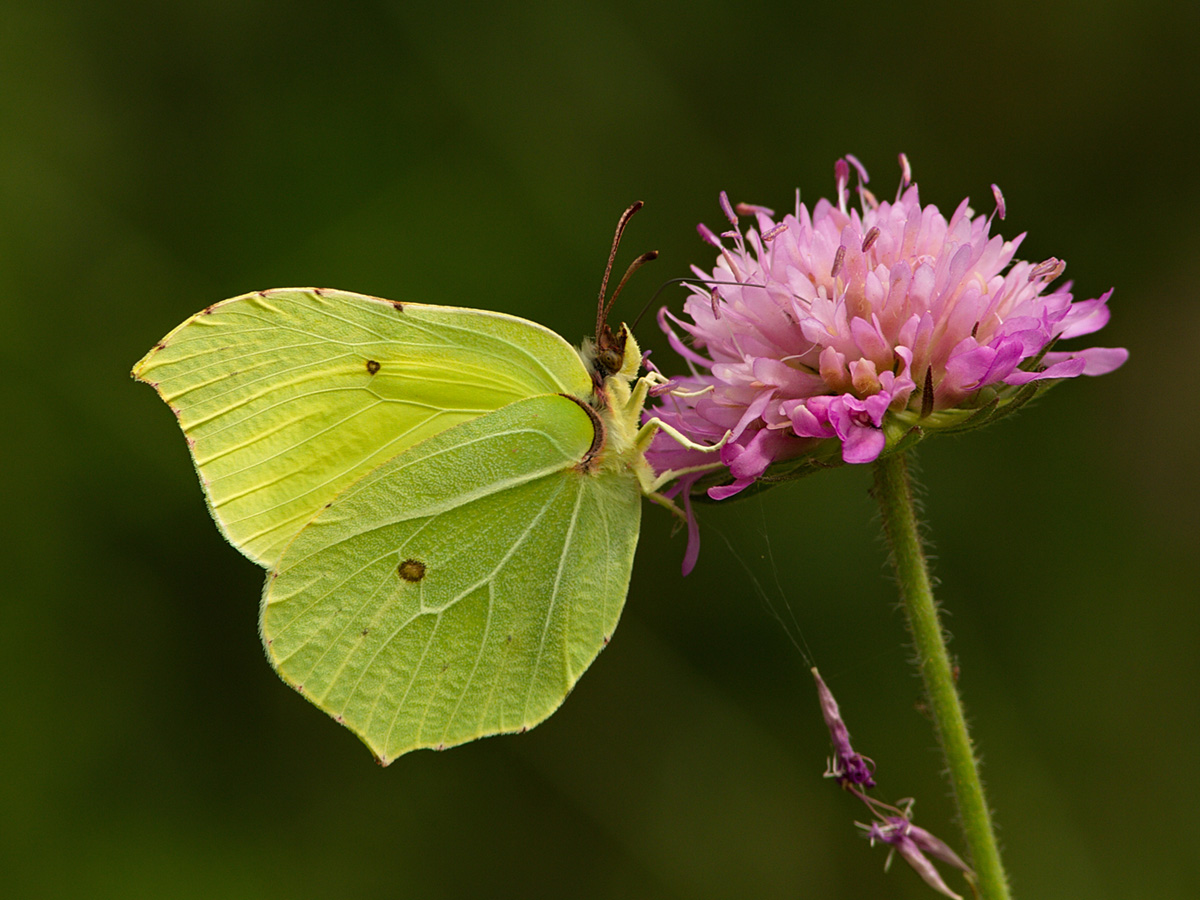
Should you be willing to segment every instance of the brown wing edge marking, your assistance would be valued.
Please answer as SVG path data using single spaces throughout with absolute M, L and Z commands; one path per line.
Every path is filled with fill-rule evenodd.
M 604 445 L 606 433 L 604 423 L 597 413 L 588 403 L 572 395 L 561 393 L 557 394 L 573 402 L 585 411 L 591 421 L 593 428 L 593 438 L 590 446 L 575 468 L 583 472 L 591 471 L 597 456 Z

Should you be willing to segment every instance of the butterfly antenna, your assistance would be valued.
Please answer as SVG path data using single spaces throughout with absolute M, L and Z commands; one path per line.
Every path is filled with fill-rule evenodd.
M 607 286 L 615 258 L 625 227 L 632 216 L 644 205 L 642 201 L 637 201 L 624 211 L 618 222 L 600 290 L 597 307 L 596 339 L 599 343 L 603 328 L 606 323 L 608 310 L 611 302 L 606 303 Z M 631 274 L 627 272 L 626 277 Z
M 624 286 L 631 276 L 644 264 L 657 258 L 659 254 L 657 250 L 644 253 L 633 261 L 628 268 L 605 306 L 603 313 L 602 320 L 607 321 L 611 309 Z
M 678 284 L 685 284 L 696 285 L 710 288 L 714 286 L 726 285 L 742 287 L 742 283 L 734 281 L 720 281 L 691 277 L 681 277 L 668 280 L 662 283 L 645 304 L 639 314 L 629 326 L 631 330 L 636 332 L 638 325 L 643 317 L 659 296 L 667 287 Z

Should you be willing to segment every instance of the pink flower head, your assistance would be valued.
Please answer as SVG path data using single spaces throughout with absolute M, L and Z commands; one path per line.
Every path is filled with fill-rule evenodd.
M 1050 288 L 1066 265 L 1054 257 L 1037 264 L 1013 260 L 1024 234 L 1007 241 L 990 233 L 992 216 L 975 215 L 964 199 L 948 219 L 934 206 L 921 204 L 904 155 L 900 156 L 904 176 L 894 202 L 879 202 L 866 187 L 867 173 L 859 161 L 849 156 L 835 165 L 837 203 L 820 199 L 811 211 L 797 199 L 795 212 L 779 219 L 766 207 L 730 203 L 722 192 L 721 208 L 733 228 L 720 235 L 700 224 L 701 237 L 720 251 L 713 271 L 694 270 L 701 284 L 685 302 L 683 319 L 662 309 L 658 318 L 673 347 L 688 361 L 692 374 L 675 380 L 652 413 L 698 442 L 713 443 L 730 433 L 718 463 L 660 434 L 647 454 L 656 471 L 686 471 L 675 487 L 686 494 L 699 482 L 713 500 L 735 495 L 767 474 L 784 478 L 805 466 L 869 462 L 932 431 L 974 427 L 1013 409 L 1058 379 L 1111 372 L 1128 358 L 1125 349 L 1049 350 L 1056 341 L 1090 334 L 1107 323 L 1110 291 L 1095 299 L 1073 302 L 1070 282 Z M 849 208 L 850 180 L 857 171 L 859 208 Z M 1005 217 L 1004 197 L 993 184 L 998 215 Z M 754 226 L 743 232 L 738 215 L 753 217 Z

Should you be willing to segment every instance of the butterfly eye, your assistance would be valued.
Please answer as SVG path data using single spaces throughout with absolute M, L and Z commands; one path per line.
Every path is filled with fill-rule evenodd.
M 623 363 L 623 353 L 615 349 L 603 349 L 597 356 L 597 362 L 606 375 L 620 371 Z

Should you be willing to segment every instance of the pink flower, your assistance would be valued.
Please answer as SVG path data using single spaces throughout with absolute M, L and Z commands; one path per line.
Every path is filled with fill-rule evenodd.
M 647 454 L 656 471 L 683 471 L 675 490 L 705 489 L 712 500 L 732 496 L 763 478 L 789 477 L 812 465 L 867 463 L 932 431 L 971 428 L 1012 410 L 1059 379 L 1111 372 L 1129 355 L 1125 349 L 1050 350 L 1056 341 L 1090 334 L 1107 323 L 1110 291 L 1095 299 L 1073 302 L 1069 282 L 1050 289 L 1066 265 L 1054 257 L 1037 264 L 1013 260 L 1024 234 L 1008 241 L 989 232 L 994 214 L 1004 215 L 1004 200 L 995 185 L 996 213 L 975 216 L 964 199 L 948 219 L 933 205 L 922 206 L 903 154 L 903 176 L 894 202 L 879 202 L 868 189 L 866 169 L 851 155 L 835 164 L 837 204 L 820 199 L 811 211 L 797 200 L 796 211 L 777 220 L 769 208 L 720 202 L 731 227 L 720 235 L 700 224 L 700 236 L 719 251 L 712 273 L 694 269 L 701 283 L 684 304 L 684 319 L 662 310 L 658 320 L 692 372 L 673 381 L 653 413 L 698 442 L 712 443 L 731 433 L 717 464 L 710 456 L 685 449 L 661 434 Z M 851 167 L 857 168 L 860 209 L 847 208 Z M 752 216 L 756 226 L 742 232 L 740 216 Z

